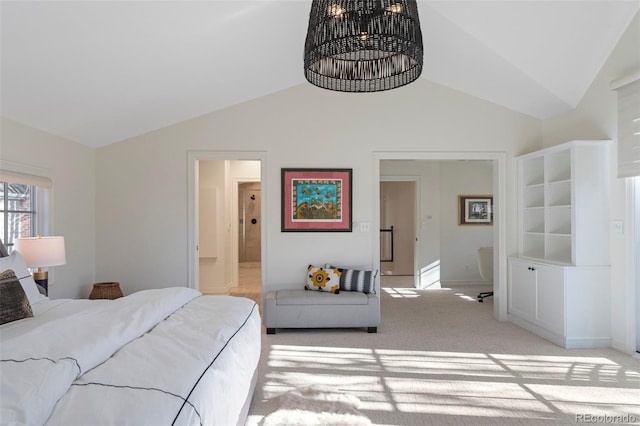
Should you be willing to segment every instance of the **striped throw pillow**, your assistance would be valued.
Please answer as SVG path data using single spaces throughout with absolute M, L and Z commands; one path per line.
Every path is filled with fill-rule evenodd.
M 375 281 L 378 271 L 364 270 L 358 270 L 338 268 L 341 272 L 340 279 L 340 290 L 362 292 L 366 294 L 375 294 Z

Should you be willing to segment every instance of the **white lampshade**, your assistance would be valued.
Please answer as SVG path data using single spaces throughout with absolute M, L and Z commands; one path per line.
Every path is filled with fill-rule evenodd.
M 64 237 L 60 236 L 54 236 L 40 237 L 18 238 L 14 241 L 16 250 L 21 254 L 25 261 L 27 267 L 46 267 L 66 264 L 66 259 L 64 241 Z

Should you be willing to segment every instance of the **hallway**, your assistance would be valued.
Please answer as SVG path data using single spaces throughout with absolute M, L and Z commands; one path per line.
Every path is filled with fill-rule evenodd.
M 239 268 L 238 273 L 238 286 L 233 288 L 229 292 L 229 294 L 235 296 L 247 297 L 255 301 L 261 309 L 261 301 L 262 297 L 261 292 L 261 262 L 240 262 L 238 265 Z

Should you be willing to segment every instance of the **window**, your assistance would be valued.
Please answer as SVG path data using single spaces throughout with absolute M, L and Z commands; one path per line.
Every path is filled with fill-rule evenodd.
M 612 88 L 618 92 L 618 177 L 622 178 L 627 177 L 640 176 L 640 72 L 631 76 L 612 83 Z
M 48 230 L 49 191 L 51 187 L 51 181 L 47 178 L 22 174 L 0 170 L 0 236 L 9 253 L 13 250 L 15 238 L 35 236 L 39 234 L 46 235 Z
M 37 198 L 37 187 L 29 185 L 6 182 L 0 182 L 0 209 L 2 220 L 0 227 L 2 235 L 2 239 L 9 252 L 11 252 L 16 238 L 21 237 L 36 236 L 37 214 L 38 207 Z

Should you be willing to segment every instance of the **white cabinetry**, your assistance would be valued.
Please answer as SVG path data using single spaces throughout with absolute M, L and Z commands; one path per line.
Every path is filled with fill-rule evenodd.
M 520 197 L 520 229 L 519 256 L 568 265 L 604 265 L 609 263 L 608 202 L 610 184 L 609 179 L 609 161 L 610 141 L 574 141 L 518 157 L 518 166 Z
M 508 313 L 513 322 L 563 347 L 606 347 L 610 345 L 609 264 L 609 161 L 610 141 L 573 141 L 518 157 L 519 220 L 518 256 L 509 259 Z
M 562 266 L 553 264 L 533 262 L 519 258 L 510 258 L 508 265 L 509 296 L 508 301 L 510 321 L 554 343 L 567 348 L 586 348 L 609 347 L 611 338 L 610 315 L 609 267 L 584 267 Z

